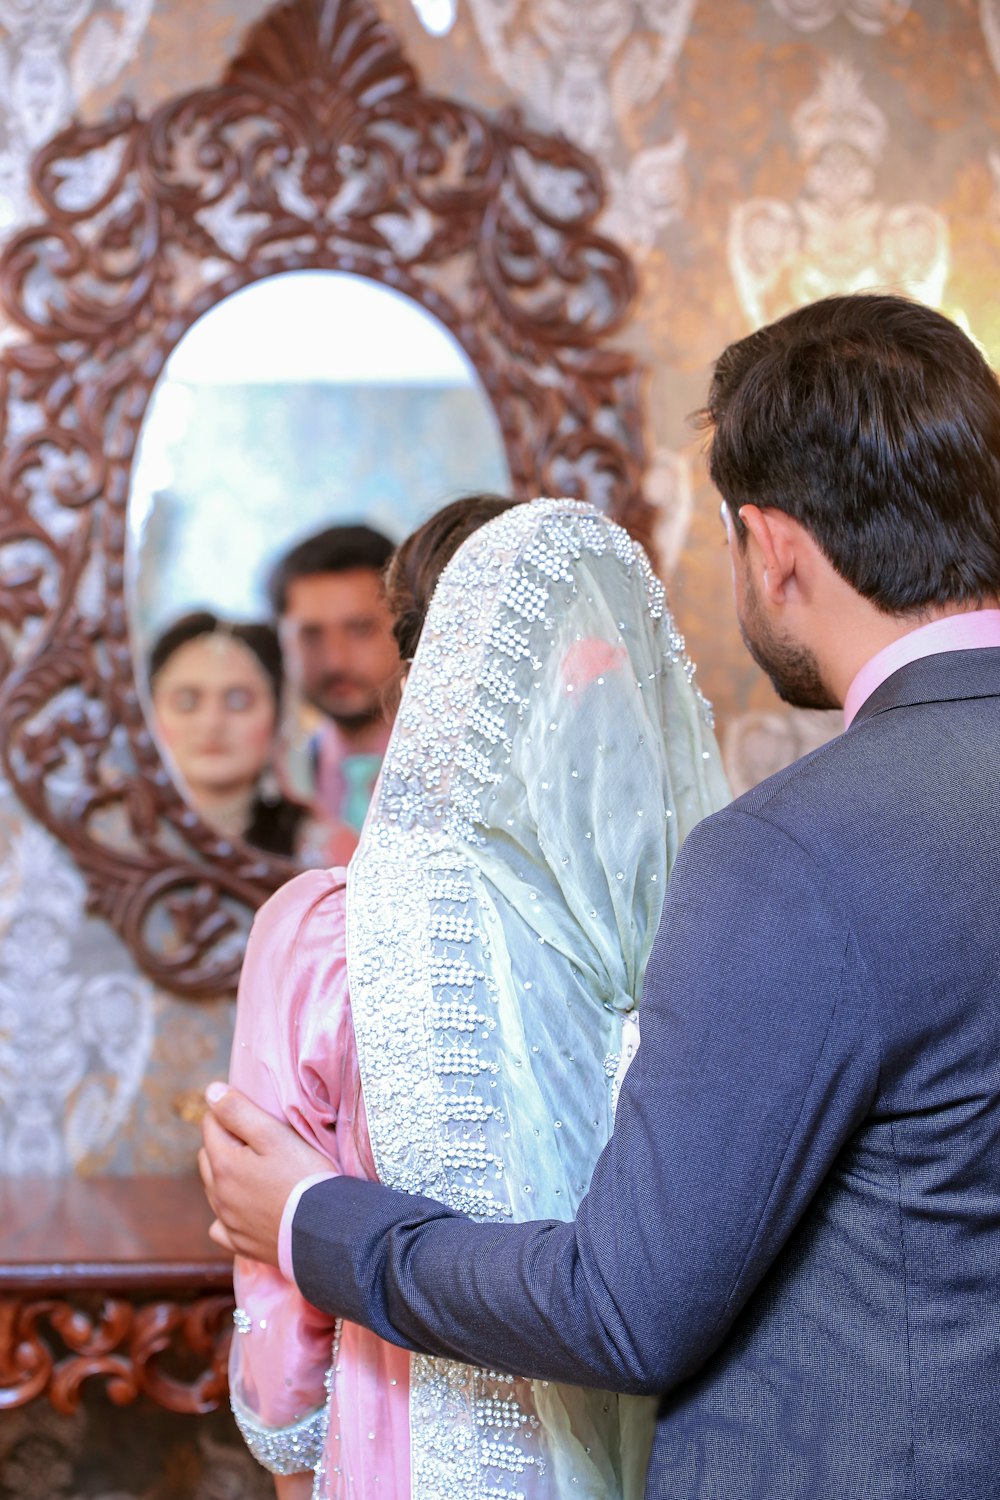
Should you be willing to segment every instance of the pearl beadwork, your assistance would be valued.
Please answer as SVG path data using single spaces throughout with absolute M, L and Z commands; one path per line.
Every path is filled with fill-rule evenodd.
M 604 576 L 624 577 L 620 598 L 654 621 L 652 653 L 633 672 L 628 652 L 643 632 L 629 628 L 625 647 L 614 624 L 622 610 L 609 615 L 608 652 L 621 649 L 628 665 L 627 699 L 643 710 L 660 680 L 692 671 L 659 584 L 642 549 L 620 528 L 578 502 L 553 500 L 515 508 L 465 543 L 439 582 L 402 702 L 363 839 L 348 872 L 348 961 L 355 1029 L 374 1158 L 380 1180 L 405 1192 L 426 1194 L 482 1222 L 553 1212 L 540 1180 L 530 1181 L 540 1151 L 566 1151 L 606 1102 L 597 1130 L 608 1128 L 619 1055 L 608 1055 L 606 1088 L 600 1071 L 606 1044 L 597 1052 L 598 1096 L 579 1120 L 561 1099 L 539 1145 L 524 1127 L 523 1101 L 556 1061 L 509 1025 L 515 995 L 524 1012 L 553 1000 L 533 973 L 509 973 L 506 919 L 510 890 L 496 891 L 483 874 L 498 840 L 516 840 L 531 811 L 509 803 L 524 748 L 534 737 L 533 754 L 563 754 L 586 718 L 588 693 L 600 692 L 603 704 L 619 701 L 613 654 L 589 677 L 585 673 L 551 691 L 580 613 Z M 411 1493 L 446 1500 L 521 1500 L 534 1493 L 550 1452 L 532 1382 L 416 1354 L 410 1363 Z M 552 879 L 571 859 L 597 861 L 607 825 L 603 810 L 564 847 L 542 841 L 507 870 L 535 892 L 519 913 L 531 930 L 552 894 Z M 578 747 L 564 784 L 543 774 L 523 793 L 552 805 L 571 796 L 581 809 L 594 799 L 596 746 Z M 610 1048 L 617 1043 L 626 996 L 614 991 L 593 1025 Z M 561 1216 L 570 1216 L 584 1188 L 579 1160 L 553 1190 Z M 616 900 L 628 900 L 635 875 L 623 862 L 609 867 Z M 585 1055 L 570 1032 L 557 1061 L 568 1080 Z M 635 675 L 653 660 L 647 692 L 636 692 Z M 582 994 L 590 974 L 569 966 L 573 986 Z M 711 711 L 698 695 L 698 712 L 707 724 Z M 538 963 L 552 951 L 539 937 Z

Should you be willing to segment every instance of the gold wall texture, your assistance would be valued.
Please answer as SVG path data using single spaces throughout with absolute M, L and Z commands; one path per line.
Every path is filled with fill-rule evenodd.
M 642 283 L 633 321 L 623 338 L 646 368 L 650 491 L 660 509 L 659 547 L 677 615 L 716 713 L 737 790 L 836 730 L 829 716 L 788 714 L 743 651 L 733 619 L 718 507 L 688 415 L 702 403 L 710 362 L 727 342 L 794 304 L 837 289 L 905 287 L 962 319 L 993 355 L 1000 355 L 1000 312 L 992 291 L 1000 244 L 1000 0 L 462 0 L 450 32 L 432 36 L 411 0 L 381 2 L 428 87 L 495 109 L 514 103 L 538 124 L 561 129 L 600 158 L 608 184 L 605 230 L 629 246 Z M 191 1168 L 196 1134 L 173 1110 L 179 1090 L 197 1088 L 225 1067 L 232 1002 L 183 1003 L 144 980 L 105 925 L 84 915 L 82 881 L 63 853 L 0 786 L 0 1173 L 175 1172 Z M 217 77 L 244 30 L 266 7 L 254 0 L 41 0 L 31 9 L 0 0 L 0 234 L 9 234 L 32 217 L 26 167 L 31 151 L 73 114 L 95 119 L 125 93 L 145 112 L 167 97 Z

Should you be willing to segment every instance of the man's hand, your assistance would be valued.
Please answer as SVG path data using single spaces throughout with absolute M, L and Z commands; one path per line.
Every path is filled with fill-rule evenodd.
M 198 1156 L 199 1169 L 209 1202 L 217 1217 L 209 1232 L 211 1239 L 238 1254 L 276 1266 L 278 1259 L 278 1237 L 283 1210 L 289 1193 L 303 1177 L 331 1169 L 331 1161 L 308 1145 L 291 1127 L 262 1110 L 239 1091 L 214 1082 L 206 1092 L 210 1107 L 202 1122 L 203 1146 Z

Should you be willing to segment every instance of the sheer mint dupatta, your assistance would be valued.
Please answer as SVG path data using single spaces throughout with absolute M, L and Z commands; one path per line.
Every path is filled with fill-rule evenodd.
M 373 1150 L 381 1181 L 405 1191 L 426 1193 L 484 1222 L 572 1217 L 613 1125 L 614 1084 L 662 906 L 665 883 L 680 841 L 696 821 L 728 799 L 706 704 L 693 686 L 682 643 L 645 555 L 625 532 L 583 503 L 545 499 L 514 509 L 472 535 L 446 570 L 434 596 L 360 846 L 348 873 L 348 959 L 352 1004 Z M 416 1355 L 411 1366 L 411 1483 L 414 1500 L 449 1496 L 549 1500 L 640 1496 L 654 1418 L 654 1403 L 479 1371 Z

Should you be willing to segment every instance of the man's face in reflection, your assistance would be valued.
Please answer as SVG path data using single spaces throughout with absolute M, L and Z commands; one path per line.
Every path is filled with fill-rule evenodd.
M 320 712 L 348 731 L 384 719 L 385 689 L 399 671 L 399 658 L 380 575 L 375 569 L 359 568 L 340 572 L 319 573 L 294 578 L 288 585 L 285 608 L 279 628 L 286 673 L 302 695 Z

